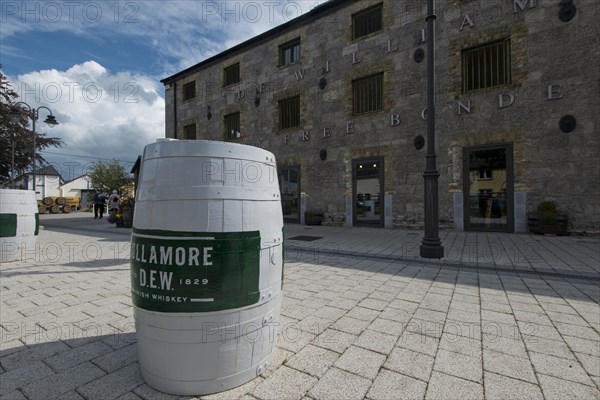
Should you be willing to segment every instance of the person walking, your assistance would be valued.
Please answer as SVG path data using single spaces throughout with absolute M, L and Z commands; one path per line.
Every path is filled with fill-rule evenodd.
M 103 217 L 104 210 L 106 198 L 105 198 L 104 194 L 100 193 L 98 189 L 96 191 L 93 198 L 94 204 L 94 219 L 101 218 Z
M 109 197 L 108 202 L 108 206 L 109 212 L 113 213 L 117 213 L 117 212 L 119 208 L 119 203 L 120 199 L 118 195 L 117 190 L 113 190 L 111 195 Z

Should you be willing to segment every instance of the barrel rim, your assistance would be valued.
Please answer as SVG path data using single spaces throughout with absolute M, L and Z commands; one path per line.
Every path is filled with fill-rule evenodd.
M 197 139 L 199 140 L 181 139 L 171 139 L 169 140 L 164 140 L 158 139 L 157 141 L 147 144 L 144 149 L 149 148 L 153 146 L 165 146 L 180 145 L 180 146 L 188 144 L 208 144 L 212 146 L 228 147 L 232 147 L 249 148 L 254 150 L 252 151 L 260 151 L 265 153 L 272 157 L 274 162 L 276 156 L 270 151 L 263 148 L 251 145 L 241 143 L 231 142 L 226 142 L 217 140 Z M 146 156 L 146 152 L 144 151 L 143 159 L 148 159 Z

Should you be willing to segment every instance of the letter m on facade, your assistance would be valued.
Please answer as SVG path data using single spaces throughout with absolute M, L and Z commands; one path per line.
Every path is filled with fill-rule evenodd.
M 513 0 L 513 8 L 515 13 L 524 10 L 527 4 L 528 2 L 529 4 L 529 8 L 531 8 L 535 7 L 535 0 Z

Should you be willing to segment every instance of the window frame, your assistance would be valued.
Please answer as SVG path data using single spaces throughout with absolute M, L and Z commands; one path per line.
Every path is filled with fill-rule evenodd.
M 281 130 L 291 129 L 300 127 L 301 113 L 300 95 L 296 95 L 289 97 L 285 98 L 278 101 L 278 129 Z M 288 109 L 284 109 L 287 105 Z M 297 104 L 293 104 L 293 102 Z M 292 110 L 291 108 L 295 108 Z
M 183 92 L 183 102 L 188 101 L 193 99 L 197 96 L 196 89 L 196 80 L 183 84 L 182 90 Z M 187 90 L 191 87 L 193 87 L 193 93 L 190 94 L 191 90 Z
M 298 62 L 302 56 L 301 47 L 301 37 L 296 38 L 279 45 L 278 50 L 278 66 L 281 67 L 294 64 Z M 291 49 L 290 61 L 286 63 L 284 52 Z M 294 48 L 297 47 L 298 51 L 297 58 L 294 59 Z
M 223 115 L 223 125 L 225 133 L 225 141 L 231 141 L 236 140 L 241 138 L 241 113 L 238 111 Z M 234 132 L 240 133 L 240 138 L 230 132 L 230 119 L 237 118 L 237 123 L 234 123 L 234 125 L 237 125 L 238 130 Z
M 183 128 L 183 132 L 184 140 L 197 140 L 197 130 L 196 123 L 191 123 L 193 124 L 184 125 Z M 192 138 L 189 137 L 189 129 L 190 127 L 194 127 L 193 128 L 194 137 Z
M 463 94 L 485 89 L 500 87 L 512 84 L 512 67 L 511 44 L 510 37 L 506 37 L 501 39 L 488 42 L 478 45 L 469 47 L 461 50 L 461 89 Z M 489 69 L 488 63 L 492 66 Z
M 357 78 L 352 80 L 351 84 L 352 86 L 352 116 L 358 116 L 375 112 L 380 112 L 384 110 L 384 97 L 383 93 L 384 89 L 384 72 L 380 72 Z M 357 98 L 360 94 L 357 92 L 362 89 L 368 91 L 373 89 L 371 88 L 360 88 L 356 86 L 361 83 L 374 78 L 379 78 L 379 87 L 375 87 L 375 92 L 380 92 L 374 94 L 378 95 L 378 98 L 374 100 L 367 99 L 367 100 Z M 359 105 L 361 105 L 360 110 Z M 366 104 L 364 104 L 366 100 Z
M 383 18 L 383 3 L 379 3 L 374 5 L 353 13 L 351 17 L 351 32 L 352 40 L 356 40 L 367 36 L 375 33 L 383 31 L 383 27 L 384 23 Z M 373 17 L 369 14 L 375 12 L 379 12 L 380 19 L 378 28 L 373 30 L 368 30 L 367 28 L 363 28 L 366 32 L 359 32 L 357 35 L 358 25 L 360 23 L 366 24 L 366 22 L 359 20 L 361 17 L 367 20 L 371 17 Z
M 241 82 L 241 67 L 239 62 L 235 63 L 228 66 L 223 69 L 223 85 L 224 87 L 236 84 L 240 82 Z M 235 81 L 229 81 L 228 78 L 228 72 L 233 70 L 233 69 L 237 67 L 237 80 Z

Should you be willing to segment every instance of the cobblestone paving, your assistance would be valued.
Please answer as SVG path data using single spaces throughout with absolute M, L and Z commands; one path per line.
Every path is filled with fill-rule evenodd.
M 205 397 L 209 399 L 484 399 L 600 399 L 600 293 L 597 280 L 510 272 L 502 270 L 463 268 L 433 263 L 392 260 L 297 250 L 285 265 L 284 296 L 277 349 L 267 371 L 242 387 Z M 177 397 L 157 392 L 144 383 L 139 371 L 130 292 L 127 235 L 107 234 L 84 236 L 45 230 L 40 233 L 40 248 L 34 259 L 0 265 L 0 399 L 172 399 Z M 358 248 L 359 238 L 346 238 Z M 328 238 L 345 244 L 346 237 Z M 543 262 L 553 264 L 550 255 Z M 593 250 L 585 257 L 594 258 Z

